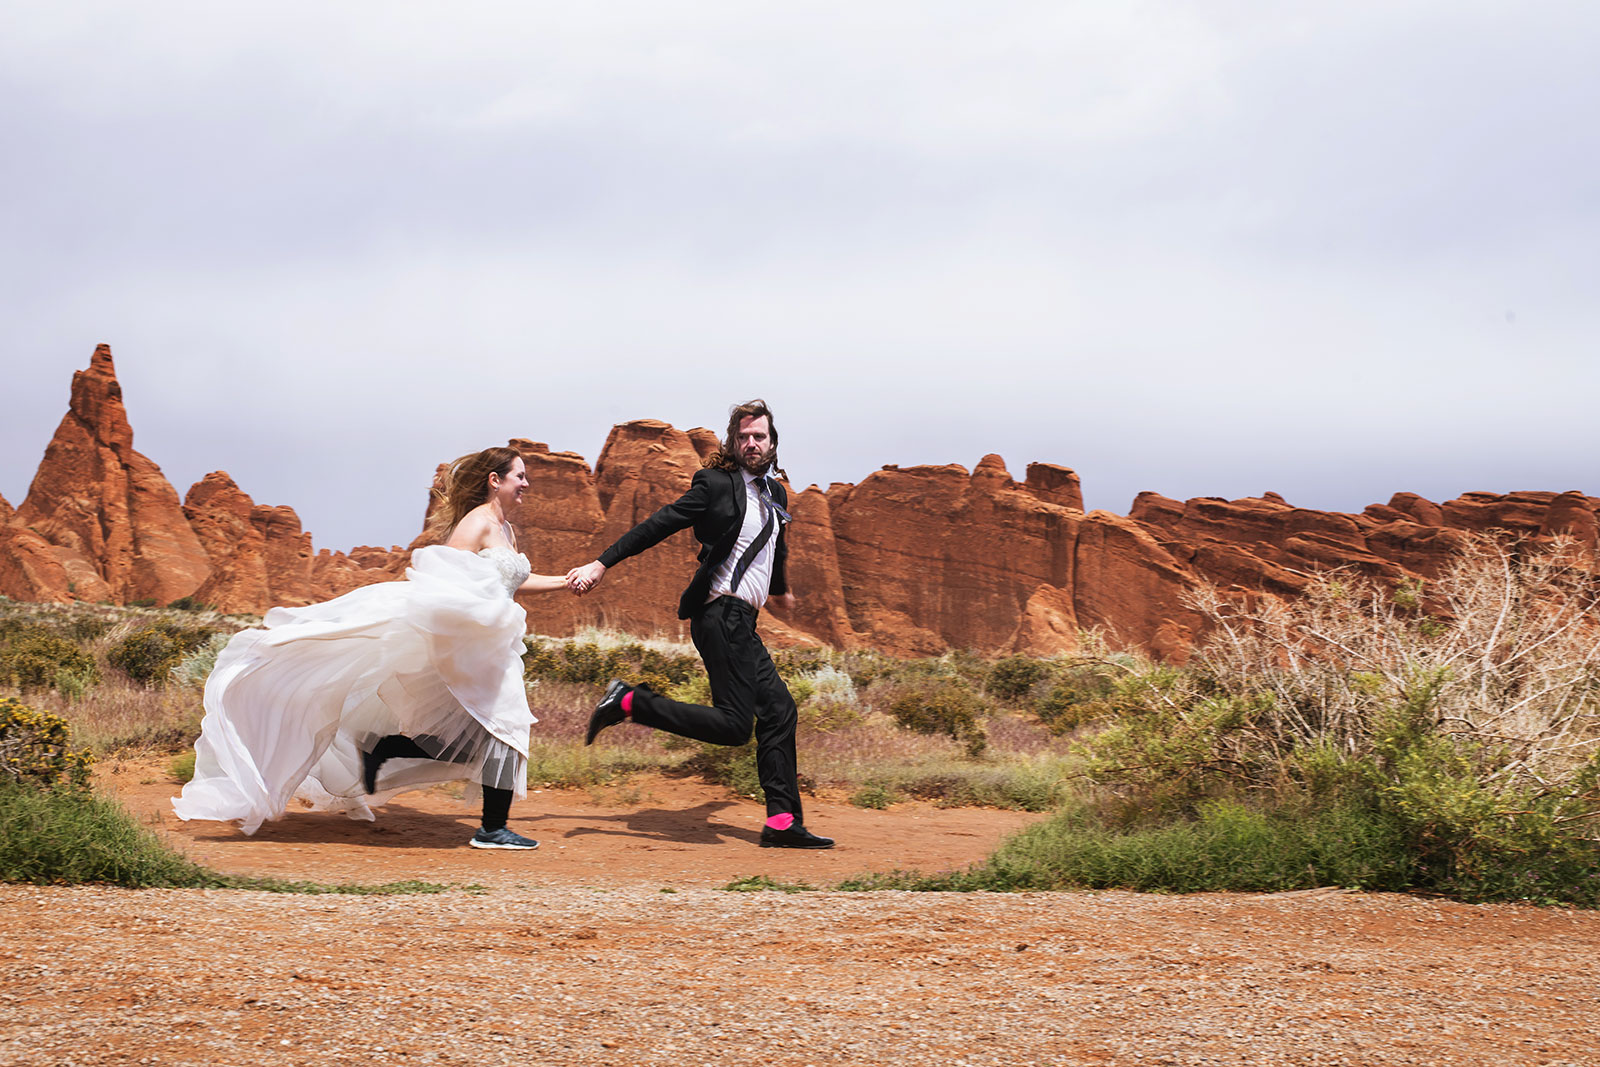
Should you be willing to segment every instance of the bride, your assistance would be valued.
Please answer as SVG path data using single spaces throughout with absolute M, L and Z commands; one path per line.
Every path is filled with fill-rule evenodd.
M 223 649 L 204 690 L 204 716 L 193 778 L 172 803 L 180 819 L 236 820 L 249 835 L 266 820 L 280 818 L 295 795 L 321 810 L 343 810 L 352 818 L 372 820 L 371 808 L 402 791 L 460 779 L 482 793 L 483 823 L 468 843 L 477 848 L 532 849 L 538 844 L 505 826 L 512 799 L 524 795 L 529 728 L 535 721 L 527 702 L 522 667 L 525 614 L 513 595 L 567 589 L 564 577 L 533 575 L 506 517 L 529 485 L 523 459 L 515 450 L 501 446 L 463 457 L 447 469 L 426 529 L 437 544 L 415 550 L 405 580 L 365 586 L 322 604 L 269 610 L 262 629 L 242 630 Z

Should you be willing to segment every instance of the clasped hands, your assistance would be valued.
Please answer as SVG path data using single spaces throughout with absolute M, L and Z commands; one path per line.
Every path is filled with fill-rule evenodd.
M 576 596 L 586 595 L 599 585 L 607 570 L 604 564 L 597 560 L 588 564 L 570 569 L 564 577 L 568 589 Z M 773 602 L 787 610 L 794 609 L 796 599 L 792 591 L 773 597 Z
M 582 596 L 593 590 L 601 581 L 607 569 L 604 564 L 597 560 L 588 564 L 570 569 L 565 576 L 566 587 L 575 595 Z

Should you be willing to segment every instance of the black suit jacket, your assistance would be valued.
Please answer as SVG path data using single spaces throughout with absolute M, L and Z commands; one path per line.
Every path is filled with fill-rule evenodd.
M 690 489 L 675 502 L 665 505 L 627 532 L 601 554 L 598 561 L 608 568 L 657 544 L 675 532 L 692 526 L 701 546 L 698 568 L 680 600 L 678 618 L 689 619 L 705 606 L 716 569 L 732 554 L 745 518 L 747 495 L 742 471 L 702 468 L 694 474 Z M 785 524 L 779 523 L 769 595 L 782 595 L 787 592 L 786 569 L 787 546 Z M 788 508 L 785 487 L 774 481 L 772 493 L 780 507 Z

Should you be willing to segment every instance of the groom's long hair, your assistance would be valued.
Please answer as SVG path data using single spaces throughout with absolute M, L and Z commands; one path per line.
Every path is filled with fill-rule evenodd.
M 778 430 L 770 410 L 763 399 L 757 398 L 735 406 L 731 408 L 726 433 L 718 449 L 703 460 L 702 467 L 733 471 L 742 470 L 742 465 L 739 459 L 738 434 L 741 421 L 747 418 L 767 417 L 769 425 L 771 452 L 769 472 L 787 478 L 787 474 L 778 464 L 777 444 L 779 439 Z

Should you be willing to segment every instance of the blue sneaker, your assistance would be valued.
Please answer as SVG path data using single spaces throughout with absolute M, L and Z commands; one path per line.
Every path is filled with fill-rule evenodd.
M 479 827 L 469 842 L 471 847 L 485 849 L 526 850 L 536 849 L 540 845 L 538 841 L 522 836 L 504 827 L 491 831 Z

